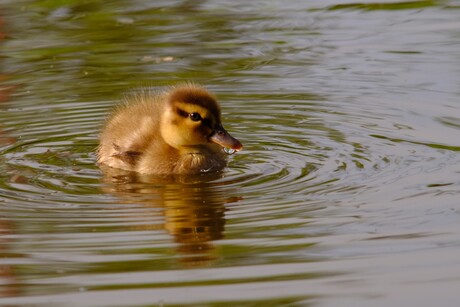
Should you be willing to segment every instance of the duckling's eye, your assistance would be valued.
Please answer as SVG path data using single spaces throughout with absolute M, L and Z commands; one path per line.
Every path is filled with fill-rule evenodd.
M 198 113 L 190 113 L 189 116 L 192 121 L 200 121 L 202 118 L 200 114 Z

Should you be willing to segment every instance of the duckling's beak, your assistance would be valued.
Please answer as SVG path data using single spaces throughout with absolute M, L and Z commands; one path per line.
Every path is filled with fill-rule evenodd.
M 217 144 L 225 148 L 230 148 L 237 151 L 241 150 L 243 146 L 240 141 L 233 137 L 224 129 L 222 125 L 218 125 L 215 130 L 211 135 L 209 138 L 209 141 Z

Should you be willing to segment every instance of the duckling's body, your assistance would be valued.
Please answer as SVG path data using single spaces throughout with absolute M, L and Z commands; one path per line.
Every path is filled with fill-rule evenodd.
M 156 93 L 149 89 L 145 89 L 125 99 L 125 104 L 117 109 L 107 122 L 100 136 L 100 143 L 98 151 L 98 162 L 116 168 L 148 174 L 194 174 L 202 172 L 221 171 L 226 165 L 226 156 L 221 147 L 225 147 L 239 150 L 243 147 L 240 142 L 228 134 L 221 125 L 220 108 L 215 98 L 204 88 L 191 84 L 180 85 L 162 93 Z

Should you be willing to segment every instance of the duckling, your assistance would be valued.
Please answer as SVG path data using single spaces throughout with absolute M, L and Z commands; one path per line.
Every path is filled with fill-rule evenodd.
M 225 130 L 222 124 L 220 107 L 215 96 L 202 87 L 191 83 L 172 87 L 163 92 L 156 92 L 149 88 L 143 89 L 131 96 L 125 97 L 125 103 L 116 110 L 109 118 L 100 135 L 100 143 L 97 153 L 99 163 L 115 168 L 147 174 L 170 175 L 197 174 L 203 172 L 215 172 L 220 171 L 227 165 L 226 154 L 222 148 L 228 148 L 238 151 L 242 149 L 242 144 Z

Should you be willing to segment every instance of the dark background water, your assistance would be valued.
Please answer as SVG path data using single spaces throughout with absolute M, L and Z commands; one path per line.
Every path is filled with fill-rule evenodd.
M 0 306 L 294 306 L 458 306 L 460 280 L 460 178 L 460 3 L 456 1 L 228 1 L 4 1 L 0 4 Z M 124 92 L 138 86 L 159 87 L 189 79 L 207 86 L 221 101 L 226 128 L 244 143 L 244 151 L 233 156 L 223 177 L 211 176 L 174 181 L 120 175 L 116 181 L 96 167 L 94 151 L 102 121 Z

